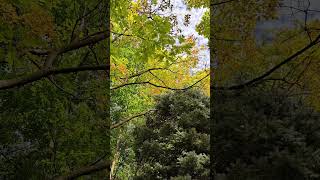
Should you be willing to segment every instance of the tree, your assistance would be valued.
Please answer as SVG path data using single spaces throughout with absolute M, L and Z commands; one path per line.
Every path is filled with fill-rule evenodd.
M 195 41 L 190 37 L 179 37 L 180 46 L 175 46 L 175 37 L 171 32 L 173 25 L 169 17 L 162 16 L 157 13 L 169 8 L 171 4 L 163 1 L 157 9 L 150 9 L 152 1 L 131 1 L 127 0 L 113 1 L 100 1 L 46 0 L 42 1 L 32 0 L 28 1 L 18 0 L 13 1 L 5 0 L 0 0 L 0 47 L 0 63 L 1 67 L 0 78 L 1 99 L 0 103 L 1 140 L 0 159 L 1 177 L 8 178 L 76 178 L 87 174 L 94 178 L 101 178 L 107 176 L 109 164 L 113 170 L 118 158 L 110 159 L 131 145 L 119 143 L 118 138 L 127 138 L 131 137 L 126 128 L 129 121 L 152 106 L 151 96 L 169 90 L 177 90 L 188 89 L 198 86 L 206 86 L 208 93 L 208 74 L 207 69 L 191 77 L 189 70 L 197 64 L 197 51 L 194 47 Z M 182 53 L 187 53 L 188 57 L 177 57 Z M 111 149 L 110 145 L 117 148 L 116 144 L 120 144 L 118 148 Z M 110 103 L 110 93 L 114 98 Z M 121 177 L 127 177 L 124 172 Z M 109 114 L 109 107 L 113 114 Z M 181 64 L 185 68 L 179 68 Z M 107 172 L 101 171 L 107 168 Z M 111 34 L 111 45 L 109 42 Z
M 211 160 L 215 165 L 215 175 L 224 176 L 229 179 L 317 179 L 319 175 L 319 139 L 318 135 L 320 116 L 319 112 L 301 97 L 288 95 L 285 91 L 262 85 L 256 88 L 246 89 L 241 91 L 220 93 L 216 100 L 215 117 L 220 117 L 212 130 L 207 125 L 209 121 L 209 105 L 208 98 L 195 91 L 169 93 L 158 98 L 155 112 L 147 116 L 146 124 L 136 128 L 135 133 L 136 140 L 135 148 L 138 170 L 136 179 L 156 178 L 161 179 L 168 178 L 196 179 L 208 177 L 209 166 L 208 162 L 209 146 L 209 132 L 214 132 L 214 144 L 210 146 L 215 150 L 215 154 Z
M 28 1 L 18 0 L 12 1 L 0 0 L 0 43 L 1 47 L 0 56 L 2 64 L 6 64 L 5 71 L 1 71 L 0 82 L 0 104 L 1 108 L 0 115 L 1 130 L 0 147 L 0 179 L 49 179 L 56 178 L 61 179 L 74 178 L 100 171 L 90 176 L 98 178 L 104 177 L 106 172 L 101 171 L 109 168 L 108 159 L 110 155 L 110 135 L 109 100 L 110 84 L 107 74 L 109 67 L 108 54 L 99 52 L 107 52 L 109 35 L 108 25 L 109 1 L 73 1 L 69 0 L 57 1 L 48 0 L 40 1 L 32 0 Z
M 215 140 L 213 146 L 215 150 L 214 160 L 216 174 L 225 174 L 228 179 L 313 179 L 319 179 L 319 157 L 318 153 L 320 139 L 318 135 L 320 115 L 313 107 L 305 103 L 304 99 L 298 96 L 288 96 L 282 89 L 271 89 L 263 87 L 257 88 L 253 88 L 235 92 L 229 92 L 221 93 L 216 99 L 215 117 L 219 119 L 212 130 L 215 136 Z
M 136 179 L 175 179 L 185 177 L 189 177 L 193 179 L 198 179 L 209 178 L 209 128 L 207 125 L 209 122 L 209 98 L 199 91 L 193 90 L 188 91 L 169 93 L 158 97 L 156 101 L 155 111 L 147 116 L 145 125 L 136 127 L 135 132 L 135 152 L 138 169 Z
M 264 81 L 280 81 L 287 80 L 285 73 L 281 74 L 279 71 L 287 70 L 287 66 L 290 66 L 298 61 L 302 61 L 305 57 L 315 53 L 315 49 L 319 42 L 319 21 L 310 17 L 314 10 L 310 6 L 311 2 L 306 0 L 299 3 L 295 1 L 281 1 L 277 0 L 260 2 L 260 1 L 251 2 L 241 1 L 226 1 L 222 3 L 213 3 L 211 6 L 211 22 L 212 26 L 211 31 L 211 63 L 214 67 L 212 69 L 215 73 L 215 80 L 211 83 L 219 86 L 212 86 L 212 89 L 219 89 L 232 90 L 241 89 L 249 86 L 253 86 Z M 286 23 L 293 27 L 273 28 L 271 33 L 267 31 L 259 32 L 258 26 L 265 23 L 272 23 L 272 20 L 277 21 L 281 18 L 287 19 Z M 291 11 L 300 14 L 296 16 L 292 15 L 289 19 L 282 14 Z M 277 49 L 276 51 L 266 53 L 265 50 L 270 44 Z M 258 33 L 268 34 L 269 40 L 262 37 L 258 37 Z M 282 51 L 281 49 L 285 49 L 286 53 L 279 55 L 278 50 Z M 242 78 L 240 84 L 233 83 L 239 80 L 234 78 Z M 305 64 L 299 66 L 304 68 Z M 251 17 L 249 21 L 247 17 Z
M 319 67 L 318 63 L 319 21 L 310 17 L 314 10 L 311 1 L 231 1 L 211 2 L 211 27 L 210 31 L 211 63 L 211 93 L 213 97 L 213 102 L 211 108 L 211 140 L 212 148 L 211 158 L 213 175 L 225 174 L 227 179 L 318 179 L 318 165 L 309 166 L 309 162 L 317 159 L 318 140 L 312 136 L 318 133 L 317 123 L 319 119 L 319 105 L 315 100 L 318 95 L 318 78 L 315 70 Z M 272 23 L 288 18 L 283 15 L 288 11 L 291 15 L 286 22 L 289 26 L 278 27 Z M 264 23 L 270 23 L 273 28 L 269 29 Z M 266 39 L 260 35 L 268 35 Z
M 111 105 L 112 135 L 111 141 L 113 153 L 111 178 L 118 179 L 126 179 L 134 175 L 137 168 L 135 161 L 135 154 L 133 150 L 134 137 L 132 135 L 134 127 L 144 125 L 144 116 L 148 115 L 153 109 L 155 103 L 153 96 L 172 91 L 180 91 L 184 89 L 200 88 L 204 88 L 206 93 L 209 94 L 209 74 L 208 68 L 191 75 L 190 70 L 196 66 L 199 61 L 198 55 L 199 49 L 196 45 L 194 38 L 180 36 L 172 31 L 178 27 L 174 22 L 175 17 L 170 8 L 174 3 L 169 1 L 151 1 L 141 0 L 135 1 L 121 0 L 111 1 L 111 73 Z M 178 46 L 175 41 L 180 41 Z

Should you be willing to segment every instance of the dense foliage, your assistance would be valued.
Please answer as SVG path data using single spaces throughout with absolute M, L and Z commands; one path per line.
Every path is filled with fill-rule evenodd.
M 153 106 L 152 96 L 170 90 L 182 89 L 192 85 L 205 88 L 209 94 L 208 68 L 193 74 L 189 70 L 197 65 L 199 50 L 193 37 L 185 37 L 171 32 L 177 25 L 173 23 L 173 15 L 165 16 L 159 15 L 171 7 L 171 3 L 141 0 L 136 1 L 126 0 L 107 1 L 65 0 L 13 0 L 0 0 L 0 111 L 0 178 L 19 179 L 49 179 L 59 177 L 66 178 L 70 175 L 82 176 L 86 174 L 92 178 L 103 178 L 109 175 L 109 171 L 101 171 L 110 166 L 111 172 L 110 178 L 126 179 L 132 175 L 135 169 L 134 162 L 132 126 L 143 123 L 142 115 L 135 121 L 125 123 L 120 126 L 113 125 L 147 110 Z M 94 168 L 89 173 L 87 168 Z
M 89 67 L 93 70 L 107 70 L 107 64 L 108 54 L 99 52 L 107 52 L 106 31 L 108 3 L 99 1 L 45 0 L 39 1 L 35 0 L 0 0 L 0 87 L 0 179 L 49 179 L 67 174 L 82 167 L 93 163 L 98 159 L 105 160 L 110 156 L 109 107 L 109 83 L 105 71 L 93 71 L 79 72 Z M 105 171 L 90 176 L 97 178 L 105 177 Z
M 211 136 L 212 154 L 211 152 L 212 172 L 223 179 L 319 179 L 319 148 L 318 144 L 319 104 L 319 47 L 319 14 L 311 9 L 317 9 L 319 5 L 314 1 L 277 0 L 265 1 L 240 1 L 211 2 L 211 26 L 210 30 L 211 40 L 211 63 L 214 76 L 211 80 L 211 86 L 213 99 L 211 109 L 212 127 Z
M 196 67 L 199 61 L 200 49 L 206 48 L 197 46 L 195 37 L 191 36 L 183 36 L 181 32 L 182 24 L 189 24 L 186 22 L 180 22 L 178 13 L 171 10 L 177 7 L 177 1 L 159 1 L 139 0 L 135 1 L 125 0 L 113 0 L 111 3 L 111 50 L 110 54 L 111 68 L 111 118 L 112 124 L 116 125 L 124 121 L 127 122 L 112 129 L 111 145 L 112 153 L 111 179 L 129 179 L 134 176 L 140 167 L 137 163 L 136 153 L 134 151 L 134 144 L 135 140 L 133 134 L 135 128 L 145 124 L 145 120 L 144 116 L 149 114 L 149 111 L 155 106 L 154 96 L 171 91 L 179 90 L 185 88 L 199 88 L 209 95 L 209 75 L 208 68 L 200 69 L 196 72 L 192 74 L 191 69 Z M 184 5 L 183 0 L 180 5 Z M 199 18 L 198 23 L 202 20 Z
M 280 89 L 269 89 L 263 88 L 248 89 L 236 92 L 222 92 L 216 99 L 215 118 L 219 118 L 212 131 L 215 143 L 211 146 L 216 155 L 210 159 L 215 165 L 214 171 L 217 177 L 231 179 L 240 179 L 264 180 L 279 179 L 283 180 L 290 179 L 298 180 L 305 179 L 318 179 L 320 166 L 319 145 L 320 141 L 318 132 L 320 120 L 320 115 L 313 106 L 306 104 L 305 99 L 298 96 L 290 96 Z M 137 127 L 135 131 L 135 150 L 138 169 L 136 179 L 173 179 L 177 178 L 188 179 L 209 178 L 209 117 L 209 103 L 208 98 L 195 91 L 170 93 L 159 97 L 154 112 L 147 116 L 145 125 Z
M 316 111 L 313 107 L 305 103 L 303 98 L 296 96 L 291 96 L 282 90 L 268 89 L 251 89 L 235 93 L 221 93 L 216 99 L 215 118 L 219 118 L 213 130 L 215 137 L 213 148 L 215 153 L 213 160 L 215 164 L 215 170 L 218 174 L 223 173 L 230 179 L 252 179 L 267 180 L 276 179 L 287 180 L 318 179 L 320 166 L 319 145 L 320 141 L 319 132 L 320 113 Z
M 319 179 L 319 114 L 320 108 L 319 47 L 319 13 L 312 0 L 233 0 L 227 1 L 171 0 L 91 0 L 0 0 L 0 179 L 69 179 L 85 176 L 94 179 L 131 179 L 207 179 L 210 171 L 215 175 L 229 179 Z M 206 45 L 199 46 L 198 33 L 210 39 L 211 58 L 211 74 L 207 67 L 198 68 Z M 182 32 L 192 24 L 196 24 L 194 34 L 185 36 Z M 191 22 L 194 16 L 191 12 L 199 12 L 202 8 L 204 15 L 196 22 Z M 208 96 L 210 92 L 213 97 L 210 113 Z M 277 26 L 277 22 L 288 21 L 288 26 Z M 173 8 L 188 9 L 183 13 L 177 13 Z M 209 159 L 209 143 L 212 149 Z M 211 88 L 208 87 L 211 75 Z M 160 95 L 155 101 L 154 95 Z
M 209 177 L 209 120 L 209 97 L 198 91 L 193 91 L 179 92 L 166 94 L 158 97 L 154 112 L 148 115 L 146 121 L 145 125 L 137 127 L 134 132 L 135 136 L 135 150 L 138 169 L 136 179 L 178 179 L 182 177 L 196 179 L 208 179 Z

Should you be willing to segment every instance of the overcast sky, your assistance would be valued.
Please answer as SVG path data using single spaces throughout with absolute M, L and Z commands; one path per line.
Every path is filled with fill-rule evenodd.
M 305 13 L 302 11 L 309 9 L 307 18 L 308 22 L 315 19 L 320 19 L 320 0 L 285 0 L 283 1 L 283 5 L 284 6 L 279 9 L 279 18 L 275 20 L 271 20 L 258 23 L 256 30 L 257 39 L 260 40 L 263 38 L 267 40 L 271 40 L 273 35 L 271 34 L 269 30 L 274 29 L 286 27 L 293 27 L 294 21 L 299 20 L 300 20 L 302 26 L 304 25 Z M 310 1 L 310 6 L 309 4 Z

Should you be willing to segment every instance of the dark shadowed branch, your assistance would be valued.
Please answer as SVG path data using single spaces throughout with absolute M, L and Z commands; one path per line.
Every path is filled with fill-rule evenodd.
M 91 71 L 104 70 L 108 70 L 109 65 L 105 64 L 104 65 L 94 66 L 86 66 L 74 67 L 66 68 L 54 69 L 50 69 L 40 70 L 33 73 L 29 75 L 25 75 L 25 76 L 13 79 L 7 80 L 0 80 L 0 90 L 5 89 L 7 89 L 15 87 L 24 85 L 42 79 L 42 78 L 50 76 L 50 75 L 65 74 L 76 72 L 85 71 Z
M 211 3 L 211 6 L 215 6 L 224 4 L 236 1 L 238 0 L 226 0 L 228 1 L 223 1 L 215 3 Z
M 54 178 L 54 180 L 70 180 L 75 179 L 82 176 L 94 173 L 95 172 L 102 171 L 100 170 L 110 169 L 110 162 L 106 161 L 102 161 L 104 162 L 100 162 L 93 165 L 87 166 L 82 167 L 69 173 L 65 175 Z
M 265 78 L 270 75 L 274 72 L 280 68 L 284 65 L 292 61 L 296 58 L 302 54 L 306 51 L 313 47 L 317 44 L 319 43 L 320 35 L 318 35 L 315 39 L 314 41 L 313 41 L 303 48 L 287 58 L 283 61 L 261 75 L 253 79 L 242 84 L 232 86 L 228 87 L 219 87 L 211 86 L 212 89 L 219 90 L 233 90 L 242 89 L 249 86 L 253 85 L 260 82 Z

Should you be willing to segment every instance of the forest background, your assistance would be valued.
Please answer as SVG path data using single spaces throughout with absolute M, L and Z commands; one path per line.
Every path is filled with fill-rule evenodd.
M 17 179 L 26 178 L 32 179 L 47 178 L 63 179 L 81 177 L 86 174 L 92 178 L 108 177 L 122 179 L 137 175 L 137 167 L 135 143 L 133 132 L 138 127 L 143 127 L 156 106 L 155 96 L 169 92 L 184 92 L 191 89 L 202 90 L 205 96 L 211 95 L 211 131 L 216 128 L 227 129 L 235 133 L 233 137 L 211 132 L 211 172 L 216 175 L 231 177 L 239 172 L 247 172 L 243 178 L 254 177 L 250 172 L 275 175 L 262 170 L 252 169 L 252 164 L 260 162 L 263 166 L 276 157 L 284 159 L 275 171 L 289 166 L 285 162 L 292 162 L 300 177 L 319 178 L 318 128 L 319 94 L 318 60 L 319 26 L 319 5 L 317 1 L 305 0 L 281 0 L 258 1 L 253 0 L 207 1 L 188 0 L 184 1 L 155 1 L 139 0 L 135 1 L 119 0 L 115 1 L 31 0 L 0 0 L 0 47 L 1 64 L 0 97 L 0 142 L 0 177 Z M 229 91 L 238 93 L 255 91 L 258 95 L 263 103 L 271 97 L 294 97 L 298 107 L 306 107 L 316 114 L 303 123 L 280 121 L 284 116 L 271 113 L 275 120 L 269 123 L 277 129 L 285 130 L 285 136 L 274 137 L 267 133 L 260 138 L 276 146 L 271 150 L 260 152 L 255 159 L 246 156 L 247 151 L 235 155 L 232 148 L 238 148 L 239 144 L 229 146 L 235 137 L 241 137 L 249 143 L 245 149 L 256 147 L 259 138 L 255 141 L 248 141 L 254 135 L 264 133 L 253 131 L 258 127 L 254 117 L 250 117 L 257 109 L 248 109 L 242 115 L 248 119 L 235 118 L 230 124 L 218 124 L 226 119 L 217 111 L 230 112 L 230 107 L 244 102 L 245 96 L 234 96 L 234 104 L 221 106 L 220 96 Z M 210 38 L 210 67 L 203 65 L 207 60 L 208 47 L 204 38 Z M 175 14 L 177 6 L 182 6 L 186 13 L 179 16 Z M 195 27 L 194 36 L 184 32 L 189 26 Z M 313 159 L 315 165 L 310 167 L 304 159 Z M 271 94 L 266 95 L 261 93 L 261 89 L 266 90 Z M 291 112 L 289 118 L 300 116 Z M 261 109 L 266 103 L 255 105 Z M 215 143 L 223 151 L 218 153 Z M 204 15 L 192 15 L 201 11 Z M 304 148 L 296 149 L 297 143 Z M 241 157 L 230 160 L 226 157 Z M 217 168 L 217 164 L 222 164 L 222 169 Z M 270 112 L 266 119 L 270 119 Z

